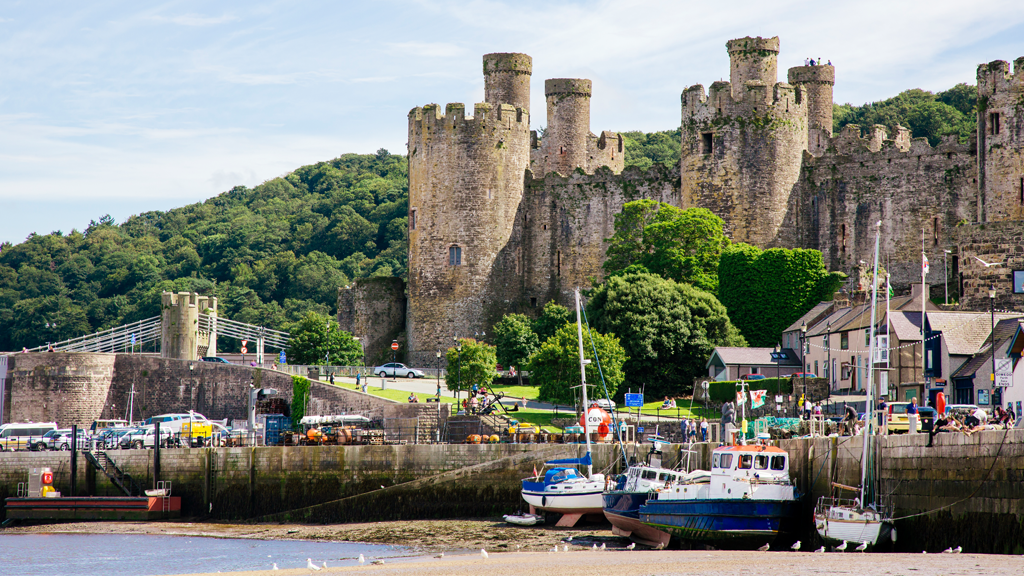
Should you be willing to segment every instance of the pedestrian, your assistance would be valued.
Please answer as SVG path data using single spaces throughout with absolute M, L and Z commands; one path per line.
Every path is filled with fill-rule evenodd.
M 809 66 L 810 62 L 809 58 L 805 58 L 805 62 L 804 66 Z
M 880 430 L 886 429 L 886 413 L 888 408 L 887 404 L 884 399 L 885 398 L 880 398 L 877 408 L 878 410 L 878 425 Z
M 478 404 L 477 396 L 475 394 L 470 397 L 468 408 L 470 414 L 476 414 L 477 410 Z
M 847 435 L 855 435 L 856 431 L 856 424 L 859 418 L 856 409 L 852 406 L 846 405 L 846 415 L 843 421 L 844 427 L 845 425 Z
M 680 421 L 681 428 L 682 440 L 685 443 L 688 437 L 688 431 L 689 423 L 688 419 L 684 418 Z
M 697 428 L 698 426 L 695 418 L 689 422 L 690 423 L 688 435 L 689 435 L 689 442 L 696 442 L 697 438 Z
M 810 62 L 810 66 L 815 66 L 816 64 L 814 59 L 811 59 Z
M 810 420 L 811 418 L 812 408 L 812 404 L 810 400 L 805 397 L 804 402 L 803 410 L 804 414 L 804 420 Z
M 333 386 L 335 383 L 334 372 L 331 372 L 329 375 L 329 383 Z
M 827 64 L 828 66 L 832 66 L 831 60 L 828 60 Z
M 918 416 L 918 409 L 917 398 L 913 397 L 910 404 L 907 407 L 906 411 L 908 419 L 908 432 L 911 434 L 917 434 Z
M 707 442 L 708 432 L 708 422 L 706 417 L 702 417 L 700 426 L 701 432 L 701 436 L 702 442 Z
M 356 389 L 358 390 L 360 388 L 361 374 L 362 373 L 357 373 L 356 378 Z

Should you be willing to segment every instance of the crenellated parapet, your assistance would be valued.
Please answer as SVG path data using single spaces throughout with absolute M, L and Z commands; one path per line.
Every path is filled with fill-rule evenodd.
M 485 102 L 475 104 L 472 116 L 466 116 L 465 105 L 460 103 L 448 103 L 442 113 L 440 106 L 432 104 L 412 109 L 409 114 L 409 127 L 410 145 L 415 141 L 424 143 L 440 137 L 470 141 L 492 141 L 497 144 L 506 134 L 529 132 L 529 111 L 522 108 L 517 108 L 509 104 L 494 105 Z M 420 152 L 414 146 L 411 150 L 414 154 Z
M 515 107 L 530 111 L 530 84 L 532 73 L 532 59 L 529 55 L 518 53 L 491 53 L 483 56 L 483 73 L 485 81 L 485 101 L 494 105 L 505 104 L 510 104 Z
M 602 166 L 607 166 L 615 172 L 621 171 L 624 166 L 624 142 L 619 134 L 607 131 L 596 137 L 590 130 L 590 103 L 592 92 L 592 83 L 589 79 L 560 78 L 545 80 L 545 91 L 547 107 L 547 126 L 542 139 L 534 139 L 532 145 L 531 170 L 542 175 L 553 171 L 565 175 L 580 169 L 589 173 Z

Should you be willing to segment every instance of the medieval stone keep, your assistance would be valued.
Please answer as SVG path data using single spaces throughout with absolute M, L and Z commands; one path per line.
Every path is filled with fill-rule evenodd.
M 532 59 L 523 53 L 484 55 L 485 102 L 475 105 L 471 116 L 462 104 L 418 106 L 409 113 L 410 232 L 409 277 L 404 304 L 408 362 L 432 366 L 437 349 L 448 349 L 454 337 L 482 335 L 506 312 L 536 313 L 549 299 L 569 304 L 572 289 L 601 278 L 606 239 L 613 234 L 614 217 L 625 203 L 643 197 L 683 207 L 706 207 L 723 219 L 733 241 L 765 247 L 812 248 L 822 251 L 827 267 L 858 277 L 859 262 L 871 260 L 874 223 L 881 220 L 883 260 L 897 290 L 920 280 L 922 251 L 933 261 L 926 281 L 938 286 L 948 279 L 940 263 L 944 250 L 950 250 L 948 281 L 959 289 L 961 308 L 988 307 L 988 286 L 995 284 L 1000 308 L 1024 309 L 1019 296 L 1014 294 L 1014 270 L 1024 270 L 1024 58 L 978 66 L 978 135 L 967 145 L 950 138 L 935 146 L 901 128 L 889 135 L 883 126 L 847 126 L 838 134 L 832 134 L 832 93 L 836 78 L 832 65 L 789 68 L 786 82 L 778 82 L 779 38 L 745 38 L 729 40 L 730 81 L 687 87 L 681 97 L 681 162 L 671 170 L 657 164 L 647 171 L 624 169 L 624 139 L 614 132 L 590 132 L 591 81 L 584 79 L 546 79 L 547 122 L 543 135 L 530 131 L 529 99 Z M 388 327 L 349 312 L 341 325 L 363 339 L 395 329 L 393 313 Z M 374 308 L 355 301 L 382 292 L 344 288 L 340 297 L 349 311 Z M 985 268 L 974 256 L 1000 265 Z

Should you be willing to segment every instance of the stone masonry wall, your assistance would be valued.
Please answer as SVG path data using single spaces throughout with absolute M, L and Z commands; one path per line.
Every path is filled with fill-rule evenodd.
M 338 322 L 341 329 L 360 339 L 364 352 L 364 364 L 373 365 L 391 361 L 391 343 L 405 330 L 406 318 L 405 282 L 399 278 L 378 278 L 357 279 L 349 286 L 339 288 L 338 305 Z M 405 355 L 404 347 L 400 352 Z
M 986 222 L 1010 220 L 1024 220 L 1024 56 L 1015 60 L 1012 74 L 1009 63 L 1002 61 L 996 61 L 979 66 L 977 70 L 978 90 L 978 152 L 979 158 L 978 181 L 981 192 L 977 218 L 971 221 Z
M 962 286 L 960 290 L 960 308 L 966 310 L 986 310 L 990 305 L 988 293 L 991 285 L 996 287 L 996 308 L 1018 311 L 1024 311 L 1024 296 L 1013 293 L 1013 270 L 1024 270 L 1024 221 L 1001 221 L 958 226 L 954 229 L 952 240 L 959 258 L 962 275 Z M 978 259 L 997 265 L 987 267 L 981 264 Z

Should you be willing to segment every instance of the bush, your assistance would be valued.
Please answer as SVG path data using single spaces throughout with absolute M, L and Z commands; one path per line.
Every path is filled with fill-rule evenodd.
M 767 378 L 762 380 L 748 381 L 748 390 L 768 390 L 768 396 L 765 401 L 766 405 L 774 402 L 774 396 L 778 394 L 788 395 L 793 393 L 793 386 L 792 379 L 788 377 L 778 378 Z M 711 403 L 717 406 L 728 401 L 735 401 L 737 388 L 737 381 L 709 381 L 709 395 Z

